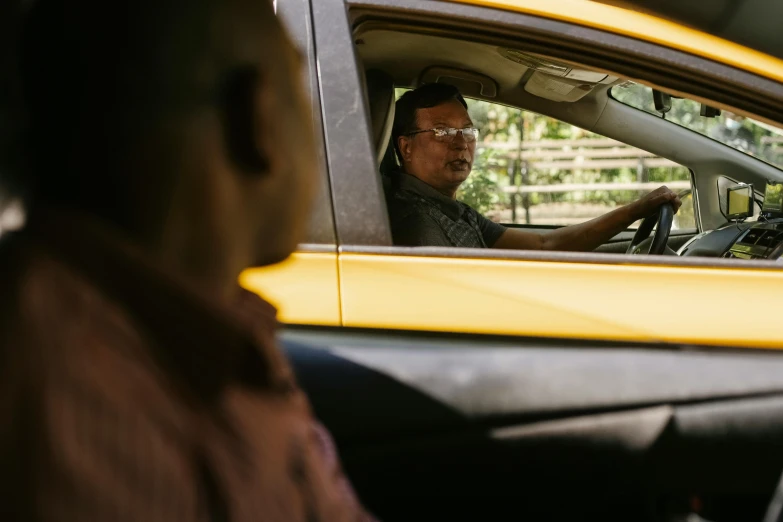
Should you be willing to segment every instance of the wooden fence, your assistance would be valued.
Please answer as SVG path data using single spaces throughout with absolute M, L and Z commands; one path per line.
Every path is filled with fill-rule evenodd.
M 553 169 L 560 170 L 597 170 L 627 168 L 643 169 L 655 167 L 679 167 L 680 165 L 672 161 L 608 138 L 599 139 L 524 141 L 520 143 L 500 142 L 479 143 L 479 148 L 489 148 L 504 152 L 500 155 L 509 160 L 509 164 L 524 162 L 526 169 L 545 170 Z
M 492 149 L 499 152 L 494 156 L 506 159 L 506 167 L 511 185 L 502 189 L 511 195 L 512 220 L 516 223 L 517 205 L 517 196 L 521 196 L 521 201 L 525 216 L 525 222 L 530 223 L 530 206 L 529 193 L 562 193 L 582 191 L 631 191 L 646 192 L 659 187 L 660 183 L 648 182 L 648 169 L 663 167 L 682 167 L 670 160 L 608 138 L 593 139 L 565 140 L 544 140 L 515 142 L 486 142 L 478 144 L 478 149 Z M 544 185 L 532 185 L 528 183 L 530 171 L 537 170 L 593 171 L 620 168 L 635 169 L 637 176 L 634 182 L 564 183 Z M 692 187 L 689 180 L 666 182 L 672 190 L 683 190 Z

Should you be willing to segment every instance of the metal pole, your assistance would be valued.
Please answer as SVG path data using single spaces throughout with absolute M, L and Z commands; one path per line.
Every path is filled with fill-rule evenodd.
M 510 186 L 517 186 L 516 180 L 517 160 L 512 160 L 514 161 L 509 161 L 507 168 L 507 174 L 508 172 L 510 183 L 509 181 Z M 511 222 L 516 224 L 517 212 L 516 206 L 517 200 L 517 193 L 513 191 L 510 195 L 511 217 Z
M 515 168 L 520 171 L 520 183 L 523 185 L 527 185 L 529 181 L 528 176 L 528 168 L 527 161 L 522 159 L 523 157 L 523 144 L 525 137 L 525 128 L 527 124 L 526 111 L 520 111 L 519 140 L 519 144 L 517 150 L 517 155 Z M 529 194 L 525 193 L 522 197 L 522 202 L 525 213 L 525 223 L 530 225 L 529 198 Z M 516 215 L 516 196 L 514 199 L 514 215 Z
M 525 192 L 522 198 L 522 202 L 525 213 L 525 224 L 531 224 L 530 209 L 530 193 Z M 522 160 L 521 177 L 521 185 L 529 185 L 529 166 L 527 160 Z
M 645 166 L 643 157 L 639 157 L 637 167 L 637 182 L 647 182 L 649 177 L 647 168 Z M 638 196 L 644 195 L 644 191 L 638 191 Z

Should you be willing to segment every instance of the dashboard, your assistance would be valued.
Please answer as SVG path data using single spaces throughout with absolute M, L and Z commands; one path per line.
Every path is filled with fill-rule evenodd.
M 751 186 L 742 184 L 728 189 L 727 200 L 728 208 L 725 214 L 732 218 L 738 218 L 737 221 L 724 226 L 719 229 L 699 234 L 681 247 L 677 254 L 683 256 L 719 257 L 730 259 L 757 260 L 780 260 L 783 256 L 783 182 L 769 181 L 766 187 L 764 202 L 757 222 L 743 224 L 742 219 L 753 214 L 753 191 Z
M 773 220 L 748 223 L 730 224 L 719 229 L 699 234 L 683 245 L 677 254 L 683 256 L 717 257 L 731 259 L 756 260 L 780 260 L 783 256 L 783 217 Z
M 780 258 L 783 253 L 783 219 L 779 219 L 774 221 L 756 223 L 747 230 L 740 234 L 728 250 L 721 256 L 727 258 L 750 259 L 761 259 L 776 260 Z

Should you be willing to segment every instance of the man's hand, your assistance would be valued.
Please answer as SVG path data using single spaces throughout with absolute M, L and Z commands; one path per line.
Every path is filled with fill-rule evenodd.
M 635 220 L 645 218 L 655 212 L 659 206 L 665 203 L 671 203 L 675 214 L 676 214 L 682 203 L 678 195 L 667 187 L 663 186 L 644 196 L 635 202 L 630 204 L 632 214 Z

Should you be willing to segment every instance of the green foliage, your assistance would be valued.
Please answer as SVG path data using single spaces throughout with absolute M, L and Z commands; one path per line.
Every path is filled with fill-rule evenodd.
M 500 203 L 502 193 L 499 189 L 498 177 L 496 172 L 490 168 L 480 168 L 473 170 L 471 174 L 458 191 L 457 198 L 482 213 L 485 213 L 494 208 Z M 483 149 L 476 155 L 475 164 L 487 165 L 493 162 L 491 158 L 495 152 L 491 149 Z

